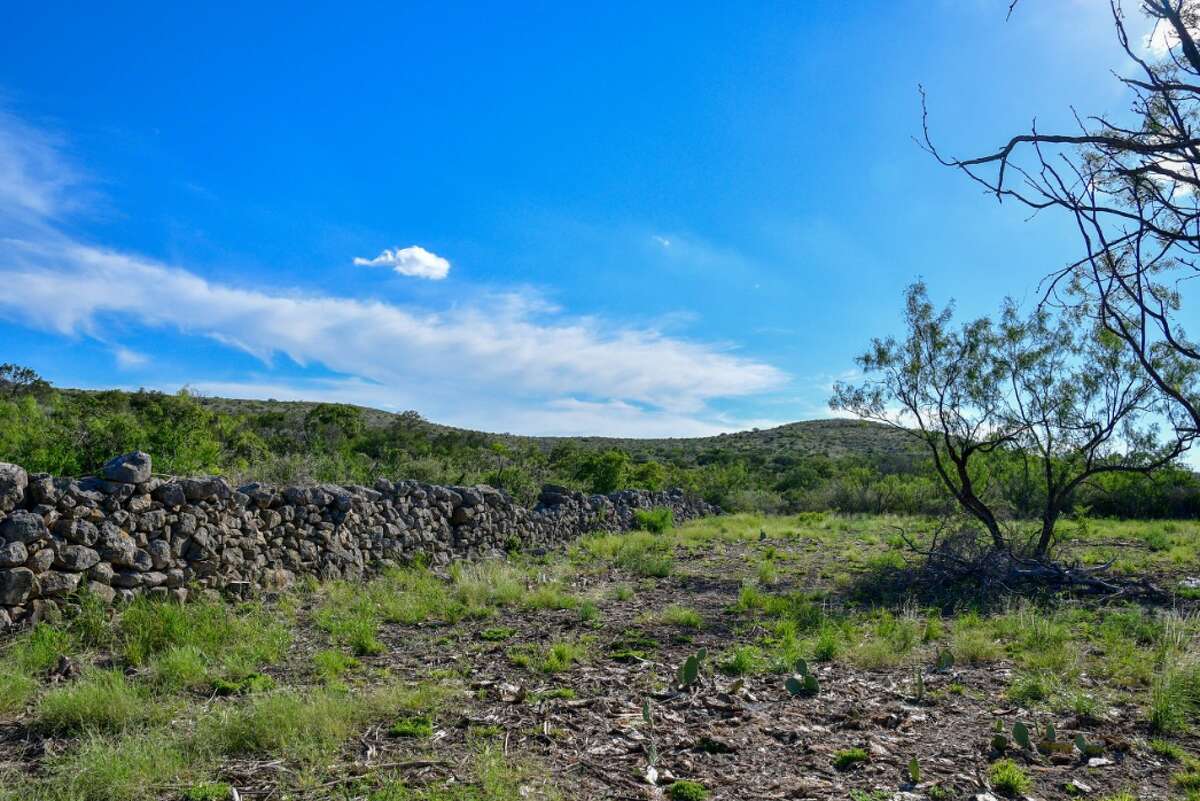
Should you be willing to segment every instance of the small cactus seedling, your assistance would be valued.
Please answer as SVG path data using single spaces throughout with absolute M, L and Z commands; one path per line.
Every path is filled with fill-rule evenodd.
M 701 648 L 696 654 L 688 657 L 684 664 L 680 666 L 677 676 L 680 686 L 684 688 L 687 688 L 693 685 L 699 677 L 700 665 L 707 655 L 707 649 Z
M 1074 745 L 1084 757 L 1096 757 L 1101 755 L 1104 750 L 1103 745 L 1096 743 L 1088 743 L 1082 734 L 1078 734 L 1074 739 Z
M 1014 724 L 1012 732 L 1013 739 L 1022 749 L 1030 750 L 1032 746 L 1030 738 L 1030 734 L 1027 726 L 1020 722 Z
M 936 669 L 942 672 L 950 670 L 954 665 L 954 657 L 952 652 L 948 649 L 944 649 L 938 653 L 936 663 Z
M 993 735 L 991 743 L 993 750 L 1002 754 L 1008 749 L 1008 738 L 1005 733 L 1003 722 L 999 719 L 995 719 L 993 726 Z
M 921 776 L 921 772 L 918 760 L 914 756 L 908 764 L 907 769 L 908 777 L 912 784 L 916 785 L 920 784 Z
M 785 687 L 793 697 L 798 697 L 802 696 L 807 697 L 816 696 L 819 692 L 819 683 L 815 676 L 810 674 L 791 676 L 785 680 Z
M 917 703 L 923 702 L 925 695 L 925 685 L 923 673 L 920 667 L 914 667 L 914 673 L 915 695 Z

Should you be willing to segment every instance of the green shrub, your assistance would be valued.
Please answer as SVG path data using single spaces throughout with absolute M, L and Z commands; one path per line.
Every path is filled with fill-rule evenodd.
M 673 511 L 665 506 L 649 510 L 641 509 L 634 509 L 634 528 L 658 534 L 664 533 L 674 526 Z

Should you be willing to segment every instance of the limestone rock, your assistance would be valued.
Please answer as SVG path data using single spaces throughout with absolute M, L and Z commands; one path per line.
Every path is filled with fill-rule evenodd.
M 67 545 L 60 548 L 54 562 L 54 567 L 71 572 L 82 572 L 100 563 L 100 556 L 97 551 L 82 545 Z
M 30 596 L 35 584 L 34 573 L 26 568 L 13 568 L 11 569 L 0 570 L 0 604 L 11 606 L 24 603 Z
M 101 476 L 107 481 L 131 484 L 138 484 L 146 482 L 151 478 L 151 456 L 143 452 L 137 451 L 115 457 L 104 464 L 101 469 Z
M 7 542 L 19 542 L 28 544 L 40 541 L 49 537 L 49 531 L 43 519 L 39 516 L 31 512 L 21 511 L 14 511 L 0 523 L 0 537 Z
M 0 463 L 0 514 L 6 513 L 15 509 L 23 503 L 28 480 L 28 476 L 25 470 L 17 465 L 6 463 Z
M 25 545 L 19 541 L 14 541 L 0 547 L 0 568 L 14 567 L 23 566 L 28 558 L 28 551 Z

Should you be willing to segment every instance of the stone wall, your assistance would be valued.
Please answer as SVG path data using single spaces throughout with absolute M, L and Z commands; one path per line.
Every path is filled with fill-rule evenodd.
M 0 627 L 36 620 L 53 610 L 59 601 L 84 586 L 107 602 L 131 600 L 138 593 L 183 600 L 195 588 L 244 594 L 285 588 L 299 577 L 360 578 L 423 554 L 433 564 L 515 548 L 545 548 L 596 530 L 627 530 L 633 526 L 635 509 L 669 507 L 678 522 L 717 513 L 721 510 L 679 490 L 664 492 L 629 491 L 589 496 L 548 485 L 533 510 L 515 503 L 506 493 L 487 486 L 455 487 L 379 479 L 372 488 L 352 485 L 274 486 L 254 484 L 233 488 L 221 477 L 181 478 L 153 476 L 149 455 L 135 453 L 111 459 L 97 477 L 75 479 L 28 473 L 18 466 L 0 463 Z

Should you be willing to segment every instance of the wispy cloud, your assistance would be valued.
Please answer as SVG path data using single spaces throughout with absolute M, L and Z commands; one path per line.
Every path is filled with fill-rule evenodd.
M 114 349 L 113 354 L 118 366 L 123 369 L 129 369 L 146 366 L 150 360 L 147 355 L 133 350 L 123 346 L 119 346 Z
M 166 331 L 188 337 L 200 337 L 250 353 L 261 361 L 270 378 L 215 385 L 196 375 L 195 386 L 280 395 L 285 391 L 332 394 L 345 401 L 447 412 L 456 423 L 533 433 L 692 434 L 737 428 L 710 407 L 714 400 L 751 396 L 780 387 L 787 376 L 768 363 L 739 354 L 727 344 L 695 341 L 666 334 L 655 326 L 631 326 L 596 317 L 572 315 L 545 303 L 535 291 L 521 290 L 442 308 L 413 307 L 337 295 L 213 281 L 187 268 L 76 240 L 54 225 L 62 187 L 74 179 L 49 144 L 31 149 L 9 129 L 0 134 L 0 176 L 10 177 L 0 195 L 0 219 L 20 209 L 26 223 L 0 235 L 0 286 L 20 288 L 0 295 L 0 318 L 32 329 L 111 343 L 115 332 Z M 387 266 L 410 275 L 443 278 L 451 266 L 446 260 L 415 245 L 356 262 Z M 340 376 L 335 384 L 316 384 L 274 371 L 279 354 L 306 368 L 318 366 Z M 144 368 L 156 356 L 119 347 L 112 350 L 121 368 Z
M 0 235 L 22 228 L 43 228 L 50 222 L 57 220 L 77 204 L 80 175 L 61 155 L 59 140 L 45 131 L 29 125 L 0 108 Z
M 359 266 L 384 266 L 391 267 L 393 271 L 401 275 L 432 280 L 441 280 L 447 277 L 451 266 L 448 260 L 419 246 L 412 246 L 398 249 L 385 249 L 377 257 L 370 259 L 359 257 L 354 258 L 353 263 Z

